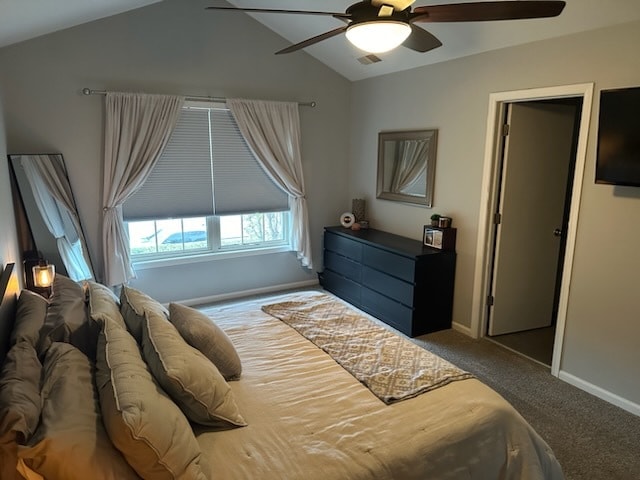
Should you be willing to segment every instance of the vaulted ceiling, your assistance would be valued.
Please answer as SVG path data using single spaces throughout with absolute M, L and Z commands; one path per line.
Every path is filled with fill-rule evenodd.
M 640 0 L 567 0 L 567 4 L 560 17 L 543 19 L 493 22 L 443 23 L 420 24 L 442 42 L 444 46 L 426 53 L 418 53 L 403 47 L 378 55 L 382 62 L 365 65 L 357 60 L 365 54 L 351 45 L 342 34 L 288 55 L 302 55 L 306 52 L 345 77 L 353 81 L 426 65 L 506 47 L 634 21 L 640 20 Z M 0 47 L 52 32 L 154 3 L 161 0 L 102 0 L 98 1 L 76 0 L 1 0 L 0 5 Z M 249 15 L 290 42 L 295 43 L 344 25 L 341 21 L 329 16 L 256 13 Z M 234 0 L 211 0 L 210 5 L 227 5 L 276 9 L 313 10 L 344 12 L 354 0 Z M 413 6 L 431 5 L 453 1 L 417 0 Z M 203 15 L 247 15 L 239 12 L 208 11 Z M 456 0 L 460 3 L 470 0 Z

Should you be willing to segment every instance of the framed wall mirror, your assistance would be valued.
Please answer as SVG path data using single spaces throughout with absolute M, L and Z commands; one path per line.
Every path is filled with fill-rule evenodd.
M 436 157 L 437 137 L 437 129 L 427 130 L 379 132 L 378 147 L 377 198 L 425 206 L 432 207 Z
M 76 205 L 62 154 L 11 154 L 8 159 L 14 182 L 12 186 L 17 188 L 18 197 L 27 220 L 29 233 L 32 237 L 29 242 L 21 241 L 21 245 L 32 245 L 43 258 L 55 266 L 56 271 L 61 273 L 76 281 L 93 279 L 94 275 Z M 23 256 L 33 254 L 33 252 L 23 252 Z

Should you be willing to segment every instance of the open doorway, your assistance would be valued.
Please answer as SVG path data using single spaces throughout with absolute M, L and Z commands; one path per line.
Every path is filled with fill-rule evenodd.
M 593 91 L 593 83 L 491 94 L 490 100 L 474 285 L 472 333 L 479 337 L 497 338 L 522 331 L 537 332 L 546 342 L 547 353 L 542 363 L 551 364 L 551 373 L 557 376 L 559 371 L 580 200 Z M 508 348 L 522 350 L 517 341 Z M 511 123 L 508 133 L 504 129 L 504 123 Z M 541 262 L 546 266 L 539 271 L 535 271 Z M 528 346 L 532 341 L 528 339 L 520 343 Z M 535 359 L 530 353 L 520 352 Z M 549 347 L 553 353 L 549 359 Z
M 501 155 L 499 159 L 499 193 L 494 214 L 493 248 L 491 258 L 491 272 L 490 299 L 487 303 L 487 335 L 496 342 L 549 367 L 552 362 L 557 310 L 566 242 L 565 232 L 569 217 L 582 103 L 582 97 L 515 102 L 506 102 Z

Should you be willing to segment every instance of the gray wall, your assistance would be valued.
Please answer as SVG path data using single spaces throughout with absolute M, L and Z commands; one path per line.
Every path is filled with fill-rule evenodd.
M 602 389 L 623 399 L 640 413 L 640 320 L 639 245 L 640 231 L 640 189 L 595 185 L 594 176 L 599 89 L 640 85 L 640 61 L 636 50 L 640 40 L 640 22 L 501 50 L 355 83 L 353 91 L 351 160 L 350 165 L 350 197 L 362 196 L 368 199 L 369 215 L 374 227 L 419 239 L 431 213 L 449 214 L 458 230 L 457 241 L 458 261 L 456 275 L 454 321 L 463 327 L 470 327 L 473 286 L 489 95 L 494 92 L 592 82 L 596 90 L 589 139 L 561 369 L 564 376 L 592 390 Z M 375 199 L 377 133 L 382 130 L 415 129 L 439 128 L 434 207 L 430 210 Z
M 80 93 L 82 88 L 251 98 L 292 101 L 317 101 L 317 108 L 301 107 L 302 151 L 311 223 L 313 257 L 316 268 L 320 268 L 322 227 L 335 224 L 340 214 L 348 208 L 346 175 L 336 175 L 348 162 L 348 112 L 350 83 L 305 53 L 277 56 L 272 54 L 288 43 L 245 15 L 214 15 L 203 10 L 210 2 L 170 0 L 147 7 L 0 49 L 0 87 L 5 94 L 8 151 L 14 153 L 59 152 L 64 155 L 89 245 L 89 249 L 99 279 L 102 273 L 101 222 L 103 127 L 103 98 L 99 96 L 84 97 Z M 229 259 L 142 270 L 132 284 L 163 301 L 199 298 L 275 285 L 316 280 L 315 272 L 302 268 L 292 252 L 271 255 Z
M 13 200 L 11 196 L 11 185 L 9 179 L 9 165 L 7 161 L 7 144 L 5 138 L 5 127 L 2 95 L 0 95 L 0 226 L 0 272 L 4 271 L 7 263 L 15 263 L 12 275 L 3 298 L 0 298 L 0 366 L 9 347 L 9 333 L 13 327 L 13 313 L 15 309 L 15 300 L 22 281 L 22 271 L 15 218 L 13 211 Z
M 16 263 L 15 272 L 20 272 L 20 254 L 17 241 L 17 234 L 10 183 L 10 179 L 7 155 L 7 148 L 5 132 L 5 121 L 3 111 L 3 98 L 0 94 L 0 226 L 0 270 L 4 269 L 6 263 Z M 14 294 L 18 284 L 12 284 Z M 16 275 L 16 277 L 21 279 L 20 275 Z
M 2 95 L 0 95 L 0 226 L 0 272 L 4 271 L 7 263 L 15 263 L 13 273 L 6 291 L 4 297 L 0 299 L 0 366 L 4 360 L 8 345 L 9 333 L 13 326 L 13 316 L 16 294 L 19 290 L 22 278 L 21 274 L 22 270 L 20 262 L 20 256 L 17 239 L 17 232 L 13 208 L 13 204 L 10 185 L 5 134 L 5 125 L 3 111 L 3 102 Z

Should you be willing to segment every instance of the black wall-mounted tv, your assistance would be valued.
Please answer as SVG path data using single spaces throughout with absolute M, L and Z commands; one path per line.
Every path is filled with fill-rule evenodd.
M 600 104 L 598 142 L 595 179 L 596 183 L 633 186 L 640 186 L 640 87 L 606 90 L 600 92 Z

